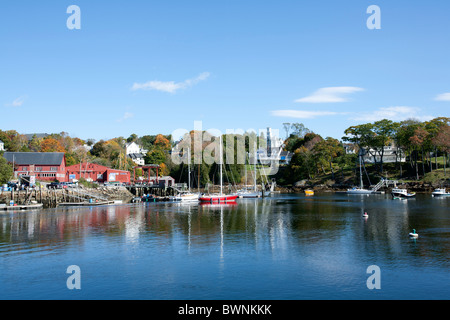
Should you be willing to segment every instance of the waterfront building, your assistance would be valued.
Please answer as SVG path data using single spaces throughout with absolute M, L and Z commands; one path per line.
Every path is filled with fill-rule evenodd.
M 57 180 L 61 182 L 66 182 L 66 161 L 65 154 L 61 152 L 5 152 L 3 156 L 9 163 L 14 164 L 14 175 L 17 179 L 22 176 L 35 176 L 37 180 L 52 181 Z
M 130 183 L 130 179 L 131 175 L 129 171 L 113 169 L 108 167 L 92 163 L 84 162 L 86 163 L 82 163 L 73 165 L 66 168 L 66 174 L 69 181 L 77 181 L 81 178 L 91 182 L 97 182 L 102 183 L 107 182 Z

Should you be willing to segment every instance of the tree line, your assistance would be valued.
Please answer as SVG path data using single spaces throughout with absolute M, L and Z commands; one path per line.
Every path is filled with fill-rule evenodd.
M 445 172 L 449 162 L 450 142 L 450 118 L 439 117 L 428 121 L 408 120 L 397 122 L 385 119 L 369 123 L 349 127 L 344 131 L 344 135 L 340 140 L 330 137 L 323 138 L 307 128 L 301 123 L 284 123 L 283 127 L 286 134 L 283 149 L 292 153 L 292 160 L 275 176 L 280 184 L 292 183 L 304 179 L 310 180 L 322 176 L 329 175 L 331 180 L 345 180 L 350 172 L 355 171 L 359 154 L 373 158 L 373 170 L 381 177 L 386 171 L 384 159 L 386 146 L 393 145 L 397 146 L 395 165 L 388 168 L 402 178 L 412 177 L 417 180 L 426 173 L 441 168 Z M 81 139 L 76 137 L 71 137 L 65 132 L 28 137 L 13 130 L 7 131 L 0 130 L 0 140 L 4 141 L 6 151 L 19 152 L 65 152 L 67 166 L 83 162 L 89 162 L 132 172 L 136 165 L 126 154 L 126 144 L 135 142 L 147 151 L 144 156 L 146 164 L 160 164 L 160 175 L 172 175 L 177 181 L 188 182 L 188 172 L 186 163 L 176 164 L 172 162 L 172 151 L 175 145 L 171 135 L 160 134 L 139 136 L 133 133 L 128 138 L 118 137 L 108 140 Z M 191 180 L 195 186 L 218 182 L 218 164 L 208 164 L 204 162 L 191 168 Z M 243 182 L 244 174 L 244 164 L 235 162 L 225 166 L 226 172 L 225 181 L 235 184 Z M 0 182 L 4 183 L 11 178 L 12 172 L 2 156 L 0 158 Z M 259 147 L 264 146 L 266 139 L 264 135 L 252 137 L 247 134 L 244 136 L 246 154 L 251 151 L 250 141 L 257 141 Z M 242 138 L 237 134 L 228 140 L 224 134 L 223 141 L 236 141 Z M 202 151 L 206 148 L 212 139 L 205 139 L 202 145 Z M 405 168 L 399 160 L 406 157 L 407 163 Z M 237 156 L 236 142 L 233 152 Z M 193 138 L 195 130 L 188 133 Z M 354 152 L 345 152 L 353 147 Z M 138 169 L 137 175 L 143 175 Z M 195 150 L 192 144 L 191 153 Z M 202 135 L 208 134 L 202 131 Z
M 304 179 L 311 179 L 318 175 L 331 174 L 331 179 L 335 181 L 336 173 L 340 172 L 340 176 L 344 181 L 344 169 L 356 167 L 359 155 L 373 158 L 373 170 L 381 177 L 386 173 L 384 157 L 388 146 L 394 146 L 395 164 L 389 167 L 390 173 L 400 178 L 413 178 L 417 180 L 428 172 L 439 169 L 439 164 L 445 173 L 449 162 L 450 142 L 450 118 L 444 117 L 439 117 L 428 121 L 422 121 L 411 119 L 398 122 L 387 119 L 349 127 L 345 131 L 341 141 L 330 137 L 324 139 L 319 135 L 309 130 L 302 124 L 293 124 L 287 123 L 283 125 L 288 136 L 285 142 L 285 150 L 292 152 L 293 156 L 291 162 L 288 167 L 280 177 L 285 183 L 292 183 Z M 402 165 L 400 159 L 407 159 L 405 169 Z M 346 152 L 346 148 L 354 150 L 350 153 Z

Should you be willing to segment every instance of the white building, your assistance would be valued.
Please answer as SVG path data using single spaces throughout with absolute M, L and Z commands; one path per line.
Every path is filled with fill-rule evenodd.
M 4 146 L 4 142 L 0 140 L 0 151 L 5 151 Z
M 394 163 L 399 162 L 403 163 L 406 162 L 406 153 L 402 149 L 397 147 L 393 144 L 385 146 L 383 152 L 383 163 Z M 368 149 L 365 153 L 362 160 L 366 163 L 376 163 L 380 163 L 381 159 L 380 152 L 373 149 Z
M 270 163 L 273 161 L 283 164 L 289 164 L 289 163 L 293 155 L 289 152 L 283 152 L 284 143 L 283 139 L 279 137 L 279 130 L 272 130 L 271 128 L 267 128 L 267 132 L 266 145 L 265 147 L 261 147 L 257 150 L 257 154 L 259 162 L 266 164 Z
M 127 154 L 137 153 L 141 153 L 145 154 L 149 151 L 142 148 L 142 147 L 135 142 L 131 142 L 126 144 L 126 154 L 129 155 Z
M 145 161 L 144 158 L 148 151 L 144 149 L 139 145 L 136 142 L 126 143 L 126 152 L 127 156 L 133 160 L 137 165 L 145 165 Z

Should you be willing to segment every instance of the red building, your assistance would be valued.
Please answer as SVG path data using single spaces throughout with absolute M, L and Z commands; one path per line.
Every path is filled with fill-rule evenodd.
M 101 165 L 90 163 L 82 163 L 66 167 L 66 174 L 68 181 L 79 180 L 80 178 L 84 178 L 88 181 L 105 182 L 109 182 L 130 183 L 130 172 L 128 171 L 113 169 Z
M 67 181 L 66 176 L 66 161 L 64 153 L 54 152 L 5 152 L 3 155 L 8 162 L 14 164 L 14 173 L 15 177 L 26 176 L 35 176 L 37 180 L 52 181 L 57 180 L 61 182 Z

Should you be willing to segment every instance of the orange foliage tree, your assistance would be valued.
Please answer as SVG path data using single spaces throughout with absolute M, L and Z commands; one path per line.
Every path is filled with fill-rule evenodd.
M 47 138 L 43 140 L 41 144 L 41 151 L 44 152 L 66 152 L 66 151 L 59 141 L 53 138 Z

